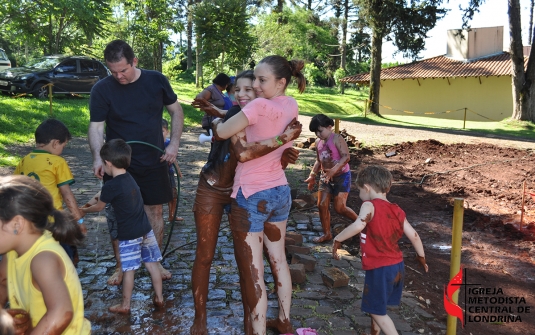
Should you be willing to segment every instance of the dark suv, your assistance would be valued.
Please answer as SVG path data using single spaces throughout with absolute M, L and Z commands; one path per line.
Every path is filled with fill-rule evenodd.
M 47 84 L 53 84 L 53 94 L 91 93 L 90 92 L 94 84 L 100 80 L 110 75 L 110 71 L 99 61 L 88 57 L 80 56 L 44 56 L 28 63 L 22 67 L 13 68 L 0 71 L 0 91 L 10 94 L 31 93 L 37 97 L 44 98 L 48 97 L 49 90 Z

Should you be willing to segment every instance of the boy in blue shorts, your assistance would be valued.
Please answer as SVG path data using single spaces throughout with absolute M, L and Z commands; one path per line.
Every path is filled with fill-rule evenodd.
M 363 202 L 358 217 L 355 222 L 350 225 L 336 236 L 333 241 L 332 254 L 334 259 L 340 259 L 336 251 L 341 247 L 341 242 L 359 233 L 361 234 L 360 248 L 362 256 L 362 268 L 366 271 L 361 310 L 371 315 L 372 321 L 372 334 L 379 334 L 381 329 L 386 335 L 397 335 L 398 333 L 391 318 L 386 314 L 386 305 L 399 305 L 401 299 L 404 276 L 404 269 L 403 254 L 398 245 L 398 240 L 405 234 L 416 250 L 417 260 L 423 267 L 428 272 L 423 245 L 419 236 L 407 220 L 404 211 L 395 204 L 389 202 L 386 197 L 392 183 L 392 175 L 387 169 L 381 166 L 368 166 L 359 172 L 356 181 L 359 191 L 359 196 Z
M 87 213 L 98 212 L 104 209 L 107 203 L 111 203 L 114 210 L 117 222 L 117 238 L 119 242 L 119 250 L 121 265 L 123 273 L 123 303 L 108 308 L 111 313 L 129 314 L 134 281 L 135 270 L 139 268 L 142 260 L 150 274 L 155 294 L 153 300 L 154 305 L 159 309 L 165 307 L 162 292 L 162 277 L 158 266 L 162 256 L 147 216 L 144 210 L 143 202 L 140 190 L 133 178 L 126 170 L 130 164 L 131 154 L 131 147 L 123 139 L 114 139 L 105 143 L 99 152 L 104 164 L 104 169 L 107 175 L 114 177 L 102 186 L 100 198 L 96 204 L 81 210 Z

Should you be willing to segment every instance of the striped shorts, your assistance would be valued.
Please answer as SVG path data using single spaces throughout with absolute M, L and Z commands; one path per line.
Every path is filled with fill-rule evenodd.
M 122 272 L 132 271 L 138 269 L 141 265 L 141 260 L 145 263 L 162 261 L 162 256 L 152 229 L 149 233 L 142 237 L 131 240 L 119 241 L 119 250 L 122 268 Z

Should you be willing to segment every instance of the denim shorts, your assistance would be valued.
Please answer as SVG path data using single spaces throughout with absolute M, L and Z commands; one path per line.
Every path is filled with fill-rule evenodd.
M 326 183 L 320 180 L 318 190 L 324 192 L 329 193 L 335 196 L 342 192 L 349 192 L 351 185 L 351 171 L 342 174 L 334 177 L 330 182 Z
M 136 239 L 123 241 L 119 241 L 119 250 L 122 268 L 122 272 L 137 270 L 141 265 L 141 260 L 145 263 L 162 261 L 162 256 L 152 229 L 149 233 L 142 237 Z
M 282 222 L 288 219 L 291 203 L 290 187 L 287 185 L 282 185 L 252 194 L 249 198 L 245 198 L 240 187 L 235 200 L 231 204 L 239 208 L 232 207 L 232 216 L 231 220 L 238 224 L 231 225 L 232 230 L 246 232 L 261 232 L 264 228 L 264 223 L 269 222 Z
M 371 270 L 366 270 L 365 275 L 365 279 L 361 310 L 368 313 L 378 315 L 386 315 L 387 305 L 399 305 L 401 299 L 404 282 L 404 261 L 393 265 L 381 267 Z

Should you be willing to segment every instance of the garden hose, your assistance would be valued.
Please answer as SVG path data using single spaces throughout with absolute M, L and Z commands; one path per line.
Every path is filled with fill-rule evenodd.
M 170 222 L 171 223 L 171 227 L 169 232 L 167 241 L 164 248 L 163 252 L 161 253 L 163 258 L 165 258 L 165 253 L 167 249 L 171 239 L 174 227 L 176 220 L 176 215 L 178 212 L 178 207 L 180 195 L 180 178 L 178 172 L 179 171 L 175 161 L 172 165 L 174 168 L 176 173 L 177 183 L 177 200 L 175 206 L 174 216 Z M 149 146 L 163 153 L 165 153 L 165 151 L 158 147 L 149 143 L 141 141 L 128 141 L 125 143 L 130 144 L 141 144 Z

